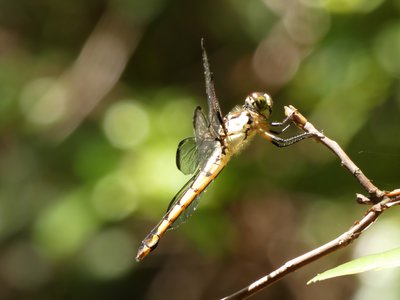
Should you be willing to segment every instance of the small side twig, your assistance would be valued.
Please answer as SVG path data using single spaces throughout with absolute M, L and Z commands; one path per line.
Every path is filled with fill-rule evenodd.
M 285 114 L 290 117 L 297 126 L 308 133 L 313 133 L 316 139 L 330 149 L 334 154 L 338 156 L 343 166 L 352 173 L 368 193 L 369 198 L 357 193 L 357 201 L 360 203 L 376 204 L 369 208 L 361 219 L 355 222 L 351 228 L 333 240 L 319 247 L 288 261 L 280 267 L 269 274 L 261 278 L 250 285 L 229 296 L 223 298 L 223 300 L 244 299 L 254 294 L 264 288 L 278 281 L 287 275 L 316 260 L 350 244 L 356 239 L 387 209 L 395 205 L 400 204 L 400 188 L 389 192 L 384 192 L 377 188 L 352 161 L 339 145 L 334 141 L 326 137 L 323 133 L 319 131 L 302 115 L 293 106 L 285 107 Z

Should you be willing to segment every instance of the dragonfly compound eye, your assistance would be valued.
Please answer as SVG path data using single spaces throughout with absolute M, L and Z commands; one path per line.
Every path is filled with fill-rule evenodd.
M 271 98 L 268 94 L 259 92 L 253 92 L 255 93 L 251 93 L 246 99 L 245 102 L 245 106 L 246 106 L 254 110 L 268 118 L 270 115 L 272 111 L 272 107 L 273 103 Z

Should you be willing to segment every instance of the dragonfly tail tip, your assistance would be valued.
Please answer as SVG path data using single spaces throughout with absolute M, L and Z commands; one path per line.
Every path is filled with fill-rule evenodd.
M 142 244 L 139 248 L 135 259 L 136 259 L 137 263 L 138 262 L 142 261 L 151 251 L 152 249 L 145 244 Z

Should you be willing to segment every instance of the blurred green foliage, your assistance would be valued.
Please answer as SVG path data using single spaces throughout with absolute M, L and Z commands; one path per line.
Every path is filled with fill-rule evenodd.
M 354 193 L 363 191 L 332 154 L 310 140 L 287 149 L 278 149 L 258 139 L 234 159 L 202 197 L 199 208 L 188 223 L 167 234 L 156 251 L 139 265 L 133 261 L 139 242 L 163 215 L 170 200 L 187 179 L 174 167 L 177 142 L 192 134 L 192 112 L 197 105 L 206 106 L 199 39 L 205 38 L 218 96 L 225 114 L 236 105 L 241 105 L 246 94 L 253 91 L 267 91 L 275 100 L 273 120 L 283 119 L 283 105 L 293 104 L 328 136 L 338 141 L 364 172 L 382 189 L 397 188 L 400 156 L 400 84 L 400 0 L 372 0 L 213 1 L 116 1 L 57 2 L 40 1 L 0 1 L 0 299 L 207 299 L 221 297 L 238 289 L 292 257 L 331 239 L 348 228 L 365 210 L 354 202 Z M 321 262 L 261 294 L 258 299 L 367 299 L 365 295 L 387 295 L 386 299 L 397 299 L 400 292 L 396 281 L 390 280 L 374 285 L 347 279 L 305 287 L 307 280 L 320 270 L 342 262 L 351 255 L 351 249 Z M 360 241 L 364 254 L 377 252 L 374 234 L 366 233 Z M 387 218 L 379 232 L 392 232 L 398 226 L 396 218 Z M 395 245 L 379 241 L 383 251 Z

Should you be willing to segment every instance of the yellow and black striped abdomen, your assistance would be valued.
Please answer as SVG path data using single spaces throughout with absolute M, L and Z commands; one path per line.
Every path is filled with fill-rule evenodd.
M 217 176 L 225 166 L 229 159 L 229 155 L 223 155 L 222 147 L 218 147 L 213 153 L 200 172 L 191 179 L 192 183 L 188 185 L 181 195 L 176 200 L 176 201 L 164 216 L 157 226 L 150 232 L 142 242 L 137 254 L 136 260 L 141 260 L 156 247 L 161 237 L 183 212 L 206 188 Z

